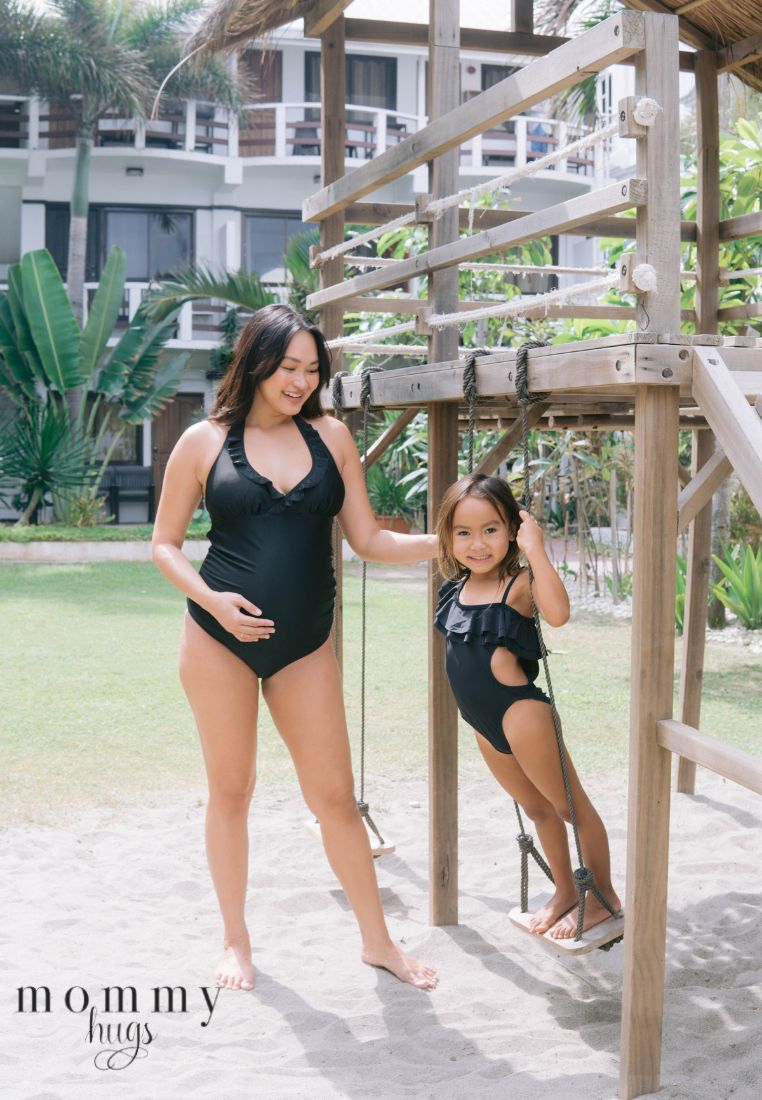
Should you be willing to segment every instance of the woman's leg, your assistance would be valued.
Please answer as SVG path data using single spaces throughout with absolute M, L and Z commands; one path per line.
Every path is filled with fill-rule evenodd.
M 253 989 L 255 972 L 251 962 L 251 947 L 244 913 L 248 871 L 248 813 L 255 782 L 258 678 L 238 657 L 209 635 L 186 613 L 180 651 L 180 679 L 194 713 L 201 742 L 209 788 L 205 830 L 207 857 L 222 916 L 224 929 L 224 954 L 215 971 L 216 984 L 221 987 Z
M 513 755 L 498 752 L 487 739 L 477 733 L 476 738 L 478 746 L 489 769 L 502 787 L 522 808 L 535 825 L 540 843 L 553 875 L 555 887 L 553 896 L 530 917 L 530 930 L 542 934 L 576 903 L 577 897 L 569 854 L 568 839 L 565 825 L 555 808 L 528 778 Z
M 564 822 L 570 819 L 550 705 L 537 700 L 519 700 L 511 706 L 504 717 L 503 727 L 516 759 L 529 779 L 553 806 Z M 581 785 L 575 769 L 567 751 L 566 756 L 568 773 L 583 858 L 586 865 L 593 873 L 597 887 L 616 909 L 621 906 L 611 881 L 610 857 L 607 833 L 601 819 Z M 611 915 L 591 893 L 587 895 L 584 927 L 588 929 Z M 570 913 L 551 928 L 551 935 L 557 938 L 569 938 L 576 933 L 576 913 Z
M 339 669 L 329 640 L 316 651 L 290 664 L 263 682 L 263 693 L 273 719 L 293 759 L 305 801 L 319 821 L 328 860 L 343 888 L 359 924 L 362 940 L 362 960 L 371 965 L 383 966 L 403 981 L 425 989 L 436 986 L 435 972 L 403 953 L 390 939 L 385 922 L 367 833 L 357 808 Z

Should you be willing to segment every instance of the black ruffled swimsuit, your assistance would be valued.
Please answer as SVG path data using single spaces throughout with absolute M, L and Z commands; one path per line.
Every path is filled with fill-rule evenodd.
M 446 672 L 460 712 L 465 721 L 490 742 L 499 752 L 510 754 L 511 750 L 503 731 L 502 720 L 509 707 L 518 700 L 531 699 L 549 703 L 549 699 L 534 683 L 539 673 L 540 648 L 533 619 L 521 614 L 505 601 L 518 574 L 510 580 L 500 602 L 483 605 L 461 605 L 459 598 L 465 580 L 444 582 L 440 588 L 434 626 L 446 636 Z M 527 678 L 527 684 L 512 686 L 503 684 L 495 678 L 491 668 L 492 653 L 501 645 L 516 655 Z
M 314 651 L 328 638 L 332 625 L 336 587 L 331 544 L 332 518 L 340 511 L 344 498 L 344 483 L 331 454 L 317 431 L 299 415 L 293 418 L 312 455 L 312 466 L 306 477 L 284 495 L 252 467 L 245 454 L 243 422 L 231 428 L 206 480 L 206 505 L 213 523 L 208 535 L 211 545 L 199 573 L 212 590 L 238 592 L 261 609 L 262 617 L 274 620 L 275 631 L 267 640 L 242 643 L 203 608 L 190 599 L 186 602 L 191 616 L 205 631 L 243 660 L 260 677 L 265 678 Z

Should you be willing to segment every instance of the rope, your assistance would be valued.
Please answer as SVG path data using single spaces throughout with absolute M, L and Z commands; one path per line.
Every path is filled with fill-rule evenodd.
M 467 448 L 467 471 L 472 474 L 474 463 L 474 439 L 478 398 L 478 389 L 476 371 L 476 358 L 489 353 L 481 347 L 470 351 L 464 367 L 463 382 L 463 393 L 468 409 Z M 521 912 L 526 912 L 528 908 L 528 859 L 530 855 L 553 883 L 553 876 L 549 866 L 535 847 L 533 837 L 526 831 L 518 802 L 514 798 L 514 806 L 520 830 L 517 839 L 521 855 Z
M 360 770 L 360 797 L 357 802 L 359 813 L 378 840 L 381 847 L 386 844 L 383 837 L 370 815 L 369 806 L 365 799 L 365 756 L 366 736 L 365 713 L 366 657 L 366 593 L 367 563 L 363 559 L 362 572 L 361 605 L 361 676 L 360 699 L 361 721 Z M 361 373 L 361 401 L 363 412 L 363 463 L 365 484 L 367 492 L 368 414 L 370 404 L 370 375 L 381 368 L 375 367 L 366 367 Z M 331 396 L 335 414 L 340 418 L 343 410 L 343 394 L 342 379 L 352 375 L 347 371 L 339 371 L 332 377 Z M 339 525 L 335 519 L 334 529 L 338 537 Z M 340 553 L 340 537 L 338 543 Z
M 595 130 L 554 152 L 532 161 L 521 167 L 481 184 L 460 191 L 452 195 L 430 201 L 427 205 L 425 212 L 439 218 L 446 210 L 459 205 L 464 199 L 473 200 L 507 187 L 512 183 L 532 175 L 578 152 L 596 145 L 619 133 L 619 122 L 617 121 L 599 129 Z
M 478 309 L 441 314 L 433 314 L 428 317 L 428 324 L 433 328 L 438 329 L 486 318 L 518 316 L 529 316 L 536 312 L 546 310 L 551 304 L 562 303 L 581 295 L 589 295 L 607 290 L 619 283 L 619 272 L 609 272 L 605 277 L 585 283 L 575 284 L 542 294 L 518 297 L 502 305 L 495 304 Z
M 342 346 L 344 351 L 353 352 L 363 352 L 370 355 L 406 355 L 415 357 L 425 356 L 429 353 L 427 347 L 423 345 L 401 344 L 397 345 L 393 344 L 388 345 L 380 344 L 354 343 L 348 343 Z
M 528 275 L 539 274 L 597 275 L 602 276 L 609 273 L 609 268 L 594 267 L 588 268 L 557 265 L 535 265 L 523 264 L 481 263 L 476 262 L 458 264 L 459 270 L 463 271 L 484 272 L 507 272 Z M 400 261 L 388 258 L 347 255 L 345 259 L 345 264 L 358 267 L 379 268 L 391 266 Z M 695 273 L 689 273 L 695 277 Z
M 376 240 L 385 233 L 416 222 L 416 212 L 412 211 L 364 233 L 354 236 L 343 242 L 316 254 L 313 261 L 313 266 L 318 267 L 330 260 L 342 255 L 356 246 Z
M 574 880 L 579 896 L 579 900 L 575 940 L 580 940 L 583 930 L 587 892 L 592 892 L 599 902 L 615 917 L 617 912 L 595 883 L 592 871 L 584 865 L 568 769 L 568 762 L 563 739 L 561 723 L 555 700 L 541 624 L 533 593 L 533 574 L 530 564 L 527 560 L 527 567 L 532 613 L 542 658 L 563 780 L 578 862 L 578 866 L 574 873 Z M 516 389 L 521 418 L 524 471 L 524 510 L 531 513 L 531 498 L 527 412 L 529 405 L 547 399 L 550 394 L 537 391 L 533 393 L 528 389 L 528 353 L 530 349 L 549 345 L 546 341 L 528 340 L 517 349 L 516 362 Z
M 377 329 L 344 337 L 334 339 L 328 342 L 327 345 L 330 349 L 339 348 L 372 340 L 375 337 L 384 337 L 414 331 L 416 327 L 416 321 L 412 321 L 404 322 L 384 328 Z

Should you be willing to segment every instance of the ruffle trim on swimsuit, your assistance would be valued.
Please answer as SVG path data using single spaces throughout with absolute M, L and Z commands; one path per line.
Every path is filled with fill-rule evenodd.
M 533 619 L 525 617 L 507 603 L 493 603 L 489 605 L 462 606 L 458 601 L 460 583 L 446 580 L 439 590 L 439 598 L 434 620 L 434 627 L 456 642 L 463 644 L 479 644 L 504 646 L 523 660 L 537 661 L 541 654 Z
M 305 477 L 285 494 L 276 488 L 270 479 L 259 473 L 251 464 L 246 456 L 243 439 L 244 431 L 243 422 L 230 429 L 227 440 L 227 445 L 231 460 L 236 467 L 247 479 L 267 489 L 272 500 L 279 506 L 279 510 L 287 508 L 303 499 L 305 491 L 317 484 L 325 477 L 329 467 L 330 455 L 316 430 L 300 417 L 295 417 L 295 422 L 307 444 L 312 458 L 312 467 Z

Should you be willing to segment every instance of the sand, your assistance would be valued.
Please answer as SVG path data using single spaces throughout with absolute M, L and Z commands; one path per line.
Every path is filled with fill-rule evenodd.
M 0 1033 L 0 1074 L 5 1099 L 42 1100 L 111 1096 L 147 1100 L 201 1097 L 326 1100 L 341 1098 L 609 1100 L 617 1095 L 622 949 L 563 960 L 512 928 L 505 915 L 517 897 L 518 866 L 512 806 L 487 775 L 461 789 L 460 926 L 430 928 L 427 913 L 427 795 L 424 781 L 374 781 L 369 793 L 373 812 L 398 849 L 376 865 L 392 935 L 440 970 L 441 984 L 434 993 L 422 993 L 358 962 L 358 934 L 295 788 L 258 789 L 252 808 L 249 916 L 259 978 L 255 992 L 217 991 L 210 976 L 219 953 L 220 928 L 203 849 L 204 791 L 175 795 L 163 805 L 92 810 L 53 829 L 17 827 L 2 834 L 2 926 L 0 948 L 4 1016 Z M 697 797 L 673 796 L 662 1100 L 756 1100 L 761 1094 L 762 954 L 761 891 L 762 808 L 756 795 L 701 771 Z M 623 884 L 626 788 L 623 776 L 588 781 L 609 828 L 619 884 Z M 52 1012 L 18 1013 L 16 988 L 22 985 L 49 986 Z M 104 1013 L 104 986 L 135 986 L 137 1014 Z M 154 1012 L 152 988 L 165 984 L 186 989 L 187 1012 Z

